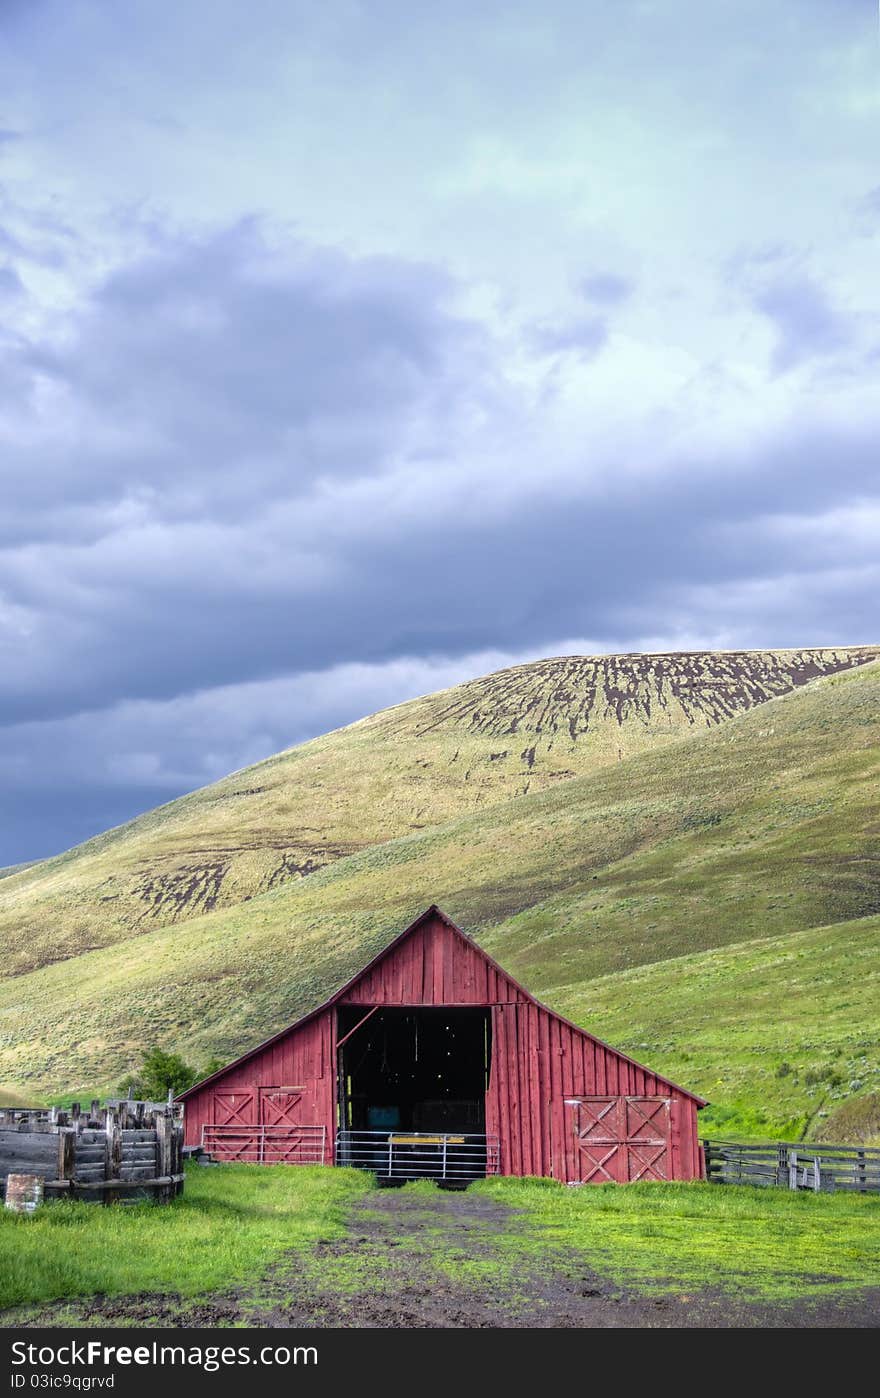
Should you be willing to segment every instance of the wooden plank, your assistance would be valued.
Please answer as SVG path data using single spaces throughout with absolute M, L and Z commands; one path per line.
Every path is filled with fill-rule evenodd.
M 534 1174 L 532 1132 L 533 1120 L 531 1107 L 530 1076 L 530 1066 L 528 1054 L 528 1014 L 531 1007 L 527 1005 L 517 1006 L 515 1011 L 517 1030 L 515 1049 L 517 1064 L 517 1076 L 521 1154 L 521 1162 L 520 1167 L 522 1174 Z
M 49 1149 L 40 1153 L 33 1149 L 16 1153 L 11 1149 L 4 1148 L 0 1153 L 0 1172 L 4 1175 L 11 1173 L 29 1173 L 44 1169 L 50 1169 L 54 1175 L 58 1167 L 58 1141 L 53 1136 L 49 1141 Z
M 728 1149 L 742 1153 L 775 1153 L 780 1148 L 793 1149 L 812 1158 L 815 1155 L 840 1155 L 851 1156 L 863 1153 L 868 1157 L 880 1158 L 880 1147 L 867 1147 L 848 1145 L 834 1145 L 823 1143 L 796 1143 L 787 1141 L 771 1142 L 740 1142 L 719 1138 L 711 1138 L 712 1149 Z
M 118 1118 L 114 1112 L 108 1112 L 106 1126 L 107 1151 L 105 1162 L 105 1185 L 119 1180 L 121 1172 L 122 1141 Z M 104 1196 L 106 1201 L 111 1202 L 116 1196 L 111 1188 Z
M 501 1175 L 513 1174 L 511 1137 L 513 1128 L 511 1120 L 509 1086 L 509 1076 L 506 1017 L 507 1009 L 502 1005 L 495 1005 L 493 1009 L 493 1040 L 494 1068 L 498 1107 L 498 1128 L 500 1140 L 500 1156 L 499 1167 Z
M 454 1002 L 455 997 L 454 978 L 454 955 L 453 934 L 444 927 L 441 935 L 442 939 L 443 955 L 442 959 L 443 979 L 441 991 L 442 999 L 444 1003 Z
M 546 1133 L 544 1114 L 544 1105 L 541 1080 L 541 1057 L 539 1047 L 539 1012 L 536 1006 L 526 1005 L 528 1038 L 527 1045 L 528 1087 L 528 1107 L 531 1125 L 531 1173 L 540 1176 L 545 1173 L 544 1162 L 544 1144 Z
M 442 996 L 442 980 L 443 952 L 441 944 L 433 924 L 432 923 L 430 943 L 432 966 L 432 975 L 430 987 L 430 1004 L 438 1004 L 438 996 Z
M 57 1138 L 54 1132 L 40 1132 L 15 1130 L 6 1132 L 5 1130 L 0 1133 L 0 1150 L 7 1149 L 14 1149 L 20 1151 L 26 1151 L 32 1148 L 53 1150 L 57 1149 Z
M 123 1192 L 127 1190 L 148 1188 L 155 1189 L 172 1184 L 184 1181 L 184 1174 L 178 1174 L 170 1177 L 156 1177 L 146 1180 L 127 1180 L 117 1179 L 92 1183 L 74 1184 L 74 1189 L 92 1192 L 99 1191 L 110 1193 Z
M 146 1164 L 156 1165 L 157 1149 L 155 1144 L 148 1147 L 139 1147 L 134 1150 L 123 1150 L 122 1155 L 122 1165 Z
M 57 1178 L 62 1179 L 70 1178 L 74 1174 L 76 1166 L 76 1148 L 77 1142 L 75 1133 L 66 1129 L 61 1129 L 58 1133 L 57 1164 Z M 99 1163 L 103 1169 L 103 1153 Z
M 411 940 L 412 944 L 412 969 L 413 1003 L 418 1004 L 423 1003 L 424 995 L 424 941 L 422 933 L 422 929 L 418 929 Z
M 55 1159 L 43 1161 L 30 1161 L 19 1164 L 12 1163 L 0 1166 L 0 1181 L 4 1182 L 9 1174 L 32 1174 L 41 1176 L 42 1178 L 55 1177 L 57 1167 Z

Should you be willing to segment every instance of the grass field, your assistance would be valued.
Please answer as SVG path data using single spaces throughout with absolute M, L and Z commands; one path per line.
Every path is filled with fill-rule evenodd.
M 145 934 L 0 983 L 0 1074 L 19 1093 L 106 1090 L 156 1041 L 191 1058 L 230 1057 L 312 1008 L 435 898 L 531 989 L 588 1027 L 711 1098 L 716 1126 L 756 1134 L 785 1132 L 877 1081 L 878 1041 L 871 955 L 880 898 L 880 666 L 872 664 L 816 683 L 736 717 L 719 727 L 597 772 L 350 856 L 247 903 Z
M 650 1290 L 697 1291 L 708 1286 L 757 1301 L 880 1285 L 880 1196 L 833 1195 L 705 1184 L 601 1186 L 573 1190 L 546 1180 L 488 1180 L 475 1187 L 526 1213 L 527 1224 L 504 1235 L 503 1250 L 513 1265 L 529 1256 L 536 1261 L 552 1250 L 579 1252 L 591 1267 L 623 1284 Z
M 174 1293 L 189 1297 L 253 1281 L 284 1252 L 304 1252 L 321 1239 L 343 1236 L 346 1204 L 370 1188 L 370 1178 L 359 1171 L 313 1167 L 224 1166 L 188 1170 L 184 1194 L 169 1206 L 100 1207 L 82 1203 L 53 1202 L 31 1217 L 0 1211 L 0 1309 L 91 1295 L 125 1296 L 141 1292 Z
M 418 1268 L 425 1289 L 451 1281 L 465 1294 L 481 1295 L 488 1288 L 514 1298 L 525 1277 L 584 1268 L 613 1284 L 645 1293 L 687 1295 L 705 1289 L 752 1302 L 779 1302 L 801 1297 L 838 1296 L 880 1284 L 880 1199 L 876 1196 L 791 1194 L 787 1191 L 696 1185 L 599 1186 L 573 1190 L 549 1181 L 488 1180 L 451 1200 L 426 1181 L 392 1193 L 373 1191 L 369 1176 L 325 1167 L 224 1167 L 189 1170 L 184 1196 L 169 1207 L 106 1208 L 54 1203 L 30 1218 L 0 1214 L 4 1265 L 0 1273 L 0 1305 L 5 1309 L 73 1301 L 95 1295 L 138 1298 L 140 1320 L 163 1295 L 184 1303 L 212 1295 L 234 1296 L 242 1318 L 259 1309 L 290 1267 L 302 1285 L 340 1296 L 389 1290 L 389 1272 L 356 1244 L 365 1242 L 374 1200 L 392 1205 L 390 1241 L 402 1279 Z M 497 1207 L 481 1235 L 450 1229 L 447 1201 L 476 1221 L 486 1205 Z M 418 1222 L 418 1229 L 395 1227 L 400 1207 Z
M 583 987 L 560 987 L 549 995 L 570 1018 L 599 1027 L 604 1038 L 688 1084 L 712 1103 L 699 1114 L 701 1134 L 797 1140 L 839 1139 L 827 1133 L 844 1103 L 856 1097 L 869 1102 L 880 1089 L 880 916 L 733 945 L 657 963 L 596 980 Z M 842 1120 L 840 1142 L 880 1143 L 880 1120 L 875 1113 Z

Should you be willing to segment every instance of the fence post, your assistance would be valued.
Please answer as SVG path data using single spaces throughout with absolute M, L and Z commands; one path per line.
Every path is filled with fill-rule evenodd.
M 117 1112 L 108 1108 L 106 1121 L 105 1178 L 109 1186 L 103 1191 L 105 1204 L 114 1203 L 118 1198 L 118 1191 L 111 1190 L 108 1183 L 113 1180 L 119 1180 L 121 1176 L 122 1152 L 122 1135 Z
M 58 1132 L 57 1179 L 71 1181 L 75 1173 L 75 1150 L 76 1132 L 68 1128 L 61 1128 Z
M 866 1159 L 864 1150 L 859 1150 L 857 1154 L 857 1175 L 859 1187 L 861 1192 L 866 1191 Z
M 788 1150 L 788 1187 L 795 1190 L 798 1188 L 798 1153 L 796 1148 Z
M 172 1116 L 169 1123 L 169 1128 L 172 1140 L 172 1172 L 176 1177 L 183 1174 L 182 1150 L 183 1146 L 183 1126 Z M 172 1198 L 183 1192 L 183 1180 L 179 1179 L 172 1188 Z
M 156 1134 L 157 1146 L 156 1156 L 157 1156 L 156 1168 L 158 1177 L 170 1177 L 173 1172 L 172 1165 L 172 1141 L 170 1128 L 171 1124 L 167 1116 L 163 1113 L 157 1113 L 154 1122 Z M 169 1184 L 162 1187 L 162 1198 L 170 1199 L 173 1187 Z

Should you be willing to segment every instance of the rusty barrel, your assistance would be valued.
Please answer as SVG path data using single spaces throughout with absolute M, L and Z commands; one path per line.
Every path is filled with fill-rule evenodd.
M 7 1179 L 5 1198 L 5 1208 L 18 1213 L 33 1213 L 43 1201 L 44 1189 L 43 1176 L 20 1173 L 10 1173 Z

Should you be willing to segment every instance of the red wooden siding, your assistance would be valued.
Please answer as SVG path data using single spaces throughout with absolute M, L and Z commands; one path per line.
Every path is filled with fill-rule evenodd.
M 404 944 L 369 968 L 338 997 L 337 1003 L 372 1005 L 489 1005 L 506 1002 L 525 1002 L 529 999 L 524 991 L 471 944 L 440 922 L 429 922 L 416 926 Z
M 253 1126 L 277 1122 L 284 1097 L 266 1090 L 287 1091 L 298 1099 L 293 1109 L 287 1107 L 284 1116 L 300 1125 L 323 1125 L 327 1127 L 328 1162 L 332 1160 L 333 1124 L 335 1117 L 335 1015 L 326 1012 L 291 1030 L 260 1052 L 230 1067 L 195 1091 L 185 1102 L 185 1138 L 188 1145 L 200 1144 L 203 1125 L 248 1124 Z M 249 1101 L 232 1117 L 218 1111 L 231 1094 L 242 1096 L 249 1094 Z
M 701 1174 L 696 1115 L 700 1100 L 543 1007 L 437 910 L 432 908 L 323 1007 L 185 1094 L 186 1143 L 199 1144 L 203 1125 L 218 1124 L 233 1110 L 232 1123 L 277 1118 L 280 1102 L 288 1101 L 284 1120 L 326 1128 L 328 1160 L 332 1160 L 336 1128 L 336 1006 L 411 1006 L 474 1005 L 492 1007 L 491 1073 L 486 1099 L 486 1133 L 499 1137 L 502 1174 L 551 1176 L 575 1183 L 587 1177 L 696 1179 Z M 588 1125 L 607 1103 L 602 1128 Z M 608 1147 L 607 1162 L 595 1171 L 595 1162 L 604 1158 Z M 639 1119 L 652 1121 L 652 1136 Z

